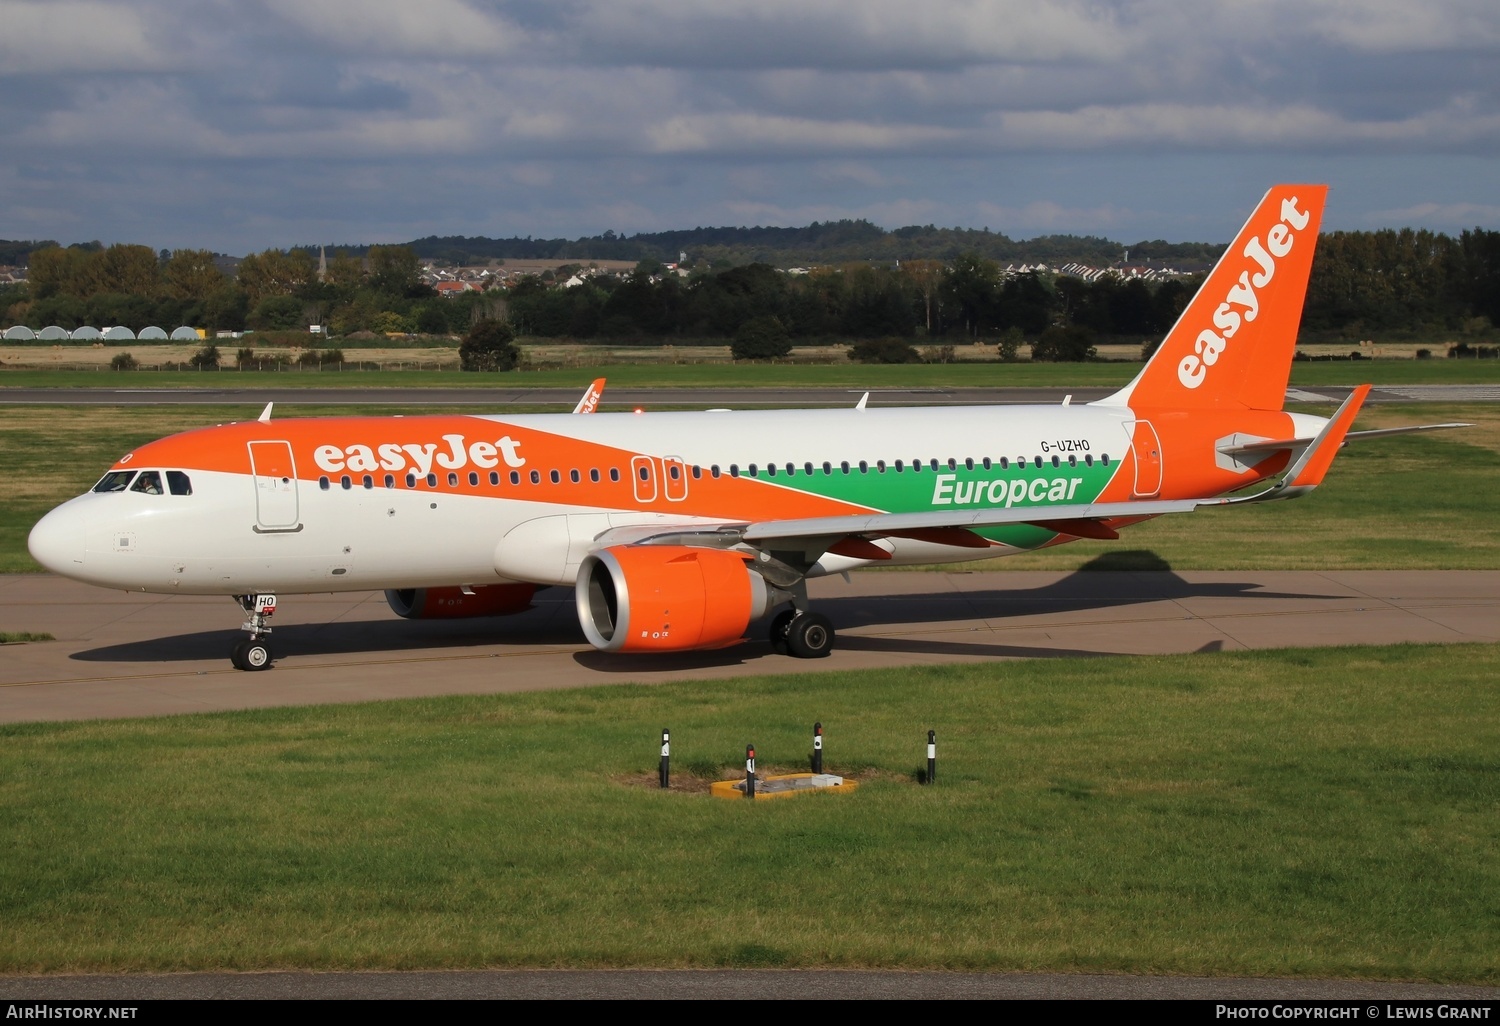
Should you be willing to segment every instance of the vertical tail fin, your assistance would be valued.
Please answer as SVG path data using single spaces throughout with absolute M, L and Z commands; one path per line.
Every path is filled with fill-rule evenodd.
M 1270 189 L 1148 363 L 1129 386 L 1098 403 L 1139 408 L 1207 409 L 1214 408 L 1282 409 L 1316 242 L 1328 186 L 1283 184 Z

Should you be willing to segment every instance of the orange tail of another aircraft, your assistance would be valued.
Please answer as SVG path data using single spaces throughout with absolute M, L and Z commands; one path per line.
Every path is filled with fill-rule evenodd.
M 1129 406 L 1133 408 L 1282 410 L 1303 304 L 1328 186 L 1283 184 L 1273 187 L 1264 197 L 1149 362 L 1132 383 L 1100 404 Z

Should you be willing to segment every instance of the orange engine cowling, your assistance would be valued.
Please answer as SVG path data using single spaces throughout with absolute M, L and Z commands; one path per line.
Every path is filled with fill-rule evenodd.
M 740 641 L 749 622 L 763 615 L 769 607 L 770 593 L 763 578 L 749 569 L 744 554 L 719 549 L 645 545 L 612 547 L 587 555 L 580 565 L 575 591 L 579 620 L 591 645 L 607 652 L 668 651 L 720 648 Z
M 468 593 L 458 586 L 449 587 L 385 590 L 385 597 L 392 610 L 400 616 L 409 619 L 451 619 L 507 615 L 521 612 L 529 608 L 537 586 L 532 584 L 515 583 L 472 587 Z

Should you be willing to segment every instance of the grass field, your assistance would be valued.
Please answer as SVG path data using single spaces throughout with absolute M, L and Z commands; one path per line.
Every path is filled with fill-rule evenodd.
M 1500 569 L 1500 404 L 1382 404 L 1365 410 L 1358 428 L 1453 421 L 1476 421 L 1476 428 L 1429 436 L 1392 438 L 1350 445 L 1340 454 L 1325 484 L 1313 496 L 1292 502 L 1168 517 L 1133 527 L 1116 543 L 1083 541 L 1038 553 L 964 566 L 969 568 L 1074 570 L 1102 554 L 1125 548 L 1150 551 L 1176 569 Z M 39 570 L 24 549 L 29 529 L 49 508 L 89 488 L 109 465 L 137 444 L 186 428 L 255 417 L 259 407 L 0 407 L 0 477 L 9 483 L 0 500 L 0 573 Z M 355 407 L 297 407 L 297 416 L 360 413 Z M 420 409 L 383 407 L 363 412 L 416 413 Z
M 1500 646 L 1404 647 L 1044 661 L 275 710 L 154 720 L 0 726 L 0 972 L 519 966 L 829 966 L 1388 978 L 1498 983 L 1500 764 Z M 814 719 L 826 724 L 828 769 L 861 780 L 857 793 L 753 804 L 707 798 L 708 779 L 734 775 L 746 743 L 756 744 L 763 772 L 804 766 Z M 672 728 L 677 787 L 665 794 L 653 786 L 661 726 Z M 927 728 L 939 734 L 938 783 L 917 785 Z
M 636 363 L 589 365 L 576 368 L 481 375 L 456 371 L 338 371 L 290 370 L 282 373 L 228 370 L 213 372 L 173 371 L 128 372 L 0 369 L 0 387 L 57 388 L 92 387 L 124 388 L 453 387 L 585 387 L 594 377 L 605 376 L 614 387 L 840 387 L 873 389 L 951 387 L 1111 387 L 1126 384 L 1140 369 L 1139 363 L 1039 364 L 1025 362 L 900 365 L 822 364 L 692 364 Z M 1437 360 L 1371 360 L 1356 362 L 1300 362 L 1293 365 L 1291 384 L 1300 386 L 1378 384 L 1500 383 L 1500 360 Z

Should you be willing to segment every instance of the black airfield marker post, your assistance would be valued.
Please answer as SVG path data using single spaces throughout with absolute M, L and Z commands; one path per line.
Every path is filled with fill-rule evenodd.
M 811 758 L 811 772 L 820 775 L 823 771 L 823 734 L 821 722 L 815 722 L 813 730 L 813 750 Z
M 936 753 L 935 730 L 929 730 L 927 744 L 927 760 L 926 783 L 931 784 L 935 782 Z
M 747 745 L 746 752 L 746 773 L 744 789 L 744 797 L 753 799 L 755 795 L 756 776 L 755 757 L 755 751 L 752 745 Z
M 663 728 L 661 742 L 659 772 L 659 787 L 665 789 L 669 787 L 670 771 L 669 767 L 670 759 L 670 737 L 668 728 Z

